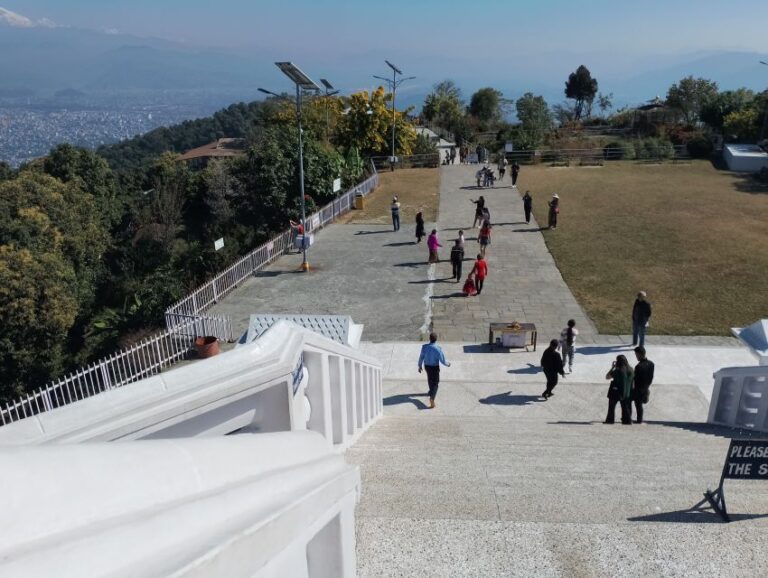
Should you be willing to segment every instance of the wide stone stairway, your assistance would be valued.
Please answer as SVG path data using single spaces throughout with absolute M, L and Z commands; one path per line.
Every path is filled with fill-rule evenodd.
M 735 522 L 723 525 L 714 514 L 686 511 L 700 500 L 704 490 L 717 484 L 732 431 L 702 424 L 708 404 L 698 387 L 687 385 L 657 387 L 646 409 L 647 425 L 604 425 L 606 384 L 560 384 L 549 401 L 540 401 L 541 383 L 508 383 L 441 382 L 435 410 L 425 410 L 425 380 L 385 381 L 384 395 L 385 415 L 347 454 L 348 461 L 361 465 L 363 492 L 356 514 L 359 577 L 414 576 L 759 576 L 768 566 L 768 488 L 759 482 L 726 482 L 726 497 Z

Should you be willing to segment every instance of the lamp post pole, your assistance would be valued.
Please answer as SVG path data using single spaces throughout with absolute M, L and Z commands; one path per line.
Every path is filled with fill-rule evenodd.
M 321 78 L 321 82 L 325 88 L 325 107 L 326 119 L 325 140 L 329 142 L 329 101 L 330 97 L 336 95 L 341 91 L 335 89 L 327 79 Z
M 303 155 L 302 112 L 302 90 L 308 90 L 318 92 L 322 89 L 292 62 L 275 62 L 276 66 L 296 85 L 296 98 L 298 133 L 298 159 L 301 217 L 301 223 L 304 230 L 302 241 L 302 258 L 301 271 L 309 271 L 309 265 L 307 256 L 308 250 L 308 225 L 306 221 L 306 211 L 304 178 Z M 270 91 L 260 88 L 261 92 L 280 98 L 280 96 Z
M 396 90 L 399 85 L 408 80 L 411 80 L 415 78 L 414 76 L 403 78 L 397 81 L 397 76 L 398 74 L 402 76 L 402 71 L 386 59 L 385 62 L 392 70 L 393 74 L 392 80 L 380 76 L 374 75 L 375 78 L 385 81 L 389 86 L 392 91 L 392 118 L 391 161 L 391 169 L 394 170 L 396 155 L 396 110 L 395 106 L 396 96 Z

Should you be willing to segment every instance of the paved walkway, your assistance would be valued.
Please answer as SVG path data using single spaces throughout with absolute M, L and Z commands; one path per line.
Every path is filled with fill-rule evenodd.
M 768 487 L 758 482 L 727 482 L 726 495 L 734 523 L 723 525 L 713 513 L 688 512 L 706 489 L 717 485 L 730 437 L 741 433 L 696 423 L 708 404 L 696 387 L 682 385 L 653 388 L 644 426 L 603 425 L 606 384 L 559 385 L 550 401 L 540 402 L 541 384 L 476 381 L 442 382 L 435 410 L 424 410 L 426 385 L 423 376 L 419 380 L 387 381 L 384 385 L 385 415 L 346 454 L 347 461 L 361 465 L 362 497 L 356 511 L 358 570 L 359 578 L 561 576 L 763 576 L 768 565 Z
M 512 188 L 509 178 L 494 189 L 473 190 L 475 166 L 441 166 L 440 205 L 438 224 L 426 223 L 427 231 L 436 226 L 443 244 L 440 264 L 428 266 L 426 243 L 415 244 L 413 223 L 403 223 L 399 233 L 387 225 L 335 224 L 319 232 L 309 258 L 312 269 L 311 274 L 296 273 L 302 258 L 295 254 L 285 256 L 247 281 L 212 309 L 212 313 L 232 316 L 236 331 L 245 332 L 251 313 L 346 314 L 365 326 L 363 339 L 376 342 L 419 341 L 433 327 L 444 341 L 479 343 L 487 341 L 489 321 L 512 320 L 536 323 L 541 344 L 558 335 L 568 318 L 576 319 L 580 344 L 618 345 L 630 342 L 630 336 L 599 335 L 563 280 L 534 219 L 529 226 L 524 221 L 520 193 Z M 494 225 L 493 241 L 488 253 L 490 273 L 483 295 L 467 299 L 459 293 L 461 284 L 450 282 L 451 267 L 448 261 L 450 246 L 459 229 L 464 228 L 467 240 L 464 277 L 468 273 L 478 247 L 476 240 L 477 229 L 470 230 L 475 208 L 468 200 L 483 193 L 488 203 Z M 736 346 L 736 340 L 726 337 L 694 337 L 648 336 L 648 345 L 689 345 Z
M 440 282 L 435 283 L 433 301 L 433 329 L 446 341 L 487 342 L 489 321 L 515 321 L 536 323 L 542 343 L 557 336 L 569 318 L 574 318 L 583 343 L 592 343 L 597 332 L 565 283 L 548 250 L 535 219 L 529 225 L 525 223 L 521 195 L 512 186 L 509 177 L 494 188 L 475 190 L 474 176 L 477 166 L 442 167 L 439 227 L 444 247 L 441 257 L 448 258 L 450 247 L 458 229 L 464 229 L 467 240 L 465 251 L 467 259 L 465 277 L 479 248 L 476 240 L 478 229 L 471 229 L 475 206 L 469 201 L 483 195 L 492 217 L 493 228 L 492 241 L 487 253 L 489 273 L 483 292 L 479 297 L 465 298 L 460 292 L 460 285 L 444 279 L 452 274 L 450 263 L 438 264 L 435 276 Z

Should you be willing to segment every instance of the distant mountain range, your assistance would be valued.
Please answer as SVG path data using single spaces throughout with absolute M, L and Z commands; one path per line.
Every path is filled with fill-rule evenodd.
M 54 93 L 66 89 L 90 93 L 105 90 L 183 90 L 187 89 L 236 90 L 249 94 L 258 86 L 280 90 L 281 86 L 272 86 L 278 75 L 273 63 L 276 59 L 289 59 L 258 48 L 245 50 L 206 48 L 193 48 L 177 42 L 60 26 L 46 20 L 36 21 L 0 8 L 0 87 L 4 94 Z M 418 80 L 398 92 L 398 103 L 419 107 L 434 82 L 450 78 L 465 90 L 465 98 L 481 86 L 496 86 L 512 99 L 529 90 L 542 95 L 552 104 L 563 100 L 563 86 L 568 74 L 583 62 L 599 80 L 601 93 L 613 92 L 615 105 L 636 104 L 665 94 L 670 84 L 688 75 L 715 79 L 723 90 L 743 86 L 757 90 L 768 88 L 768 67 L 759 64 L 759 60 L 768 60 L 768 54 L 737 52 L 714 52 L 689 55 L 659 56 L 617 64 L 617 55 L 532 52 L 518 56 L 499 70 L 495 63 L 446 58 L 444 62 L 437 62 L 423 54 L 399 55 L 395 48 L 394 53 L 403 59 L 409 73 L 417 75 Z M 383 54 L 358 51 L 338 63 L 327 63 L 308 53 L 303 59 L 309 69 L 333 79 L 337 87 L 347 90 L 374 85 L 371 75 L 383 66 Z

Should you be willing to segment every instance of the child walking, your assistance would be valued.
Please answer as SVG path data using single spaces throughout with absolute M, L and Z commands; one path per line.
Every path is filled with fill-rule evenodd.
M 571 319 L 567 321 L 567 326 L 561 331 L 560 338 L 560 346 L 562 354 L 563 364 L 568 363 L 568 372 L 572 373 L 574 355 L 575 351 L 575 344 L 578 331 L 575 327 L 575 320 Z

